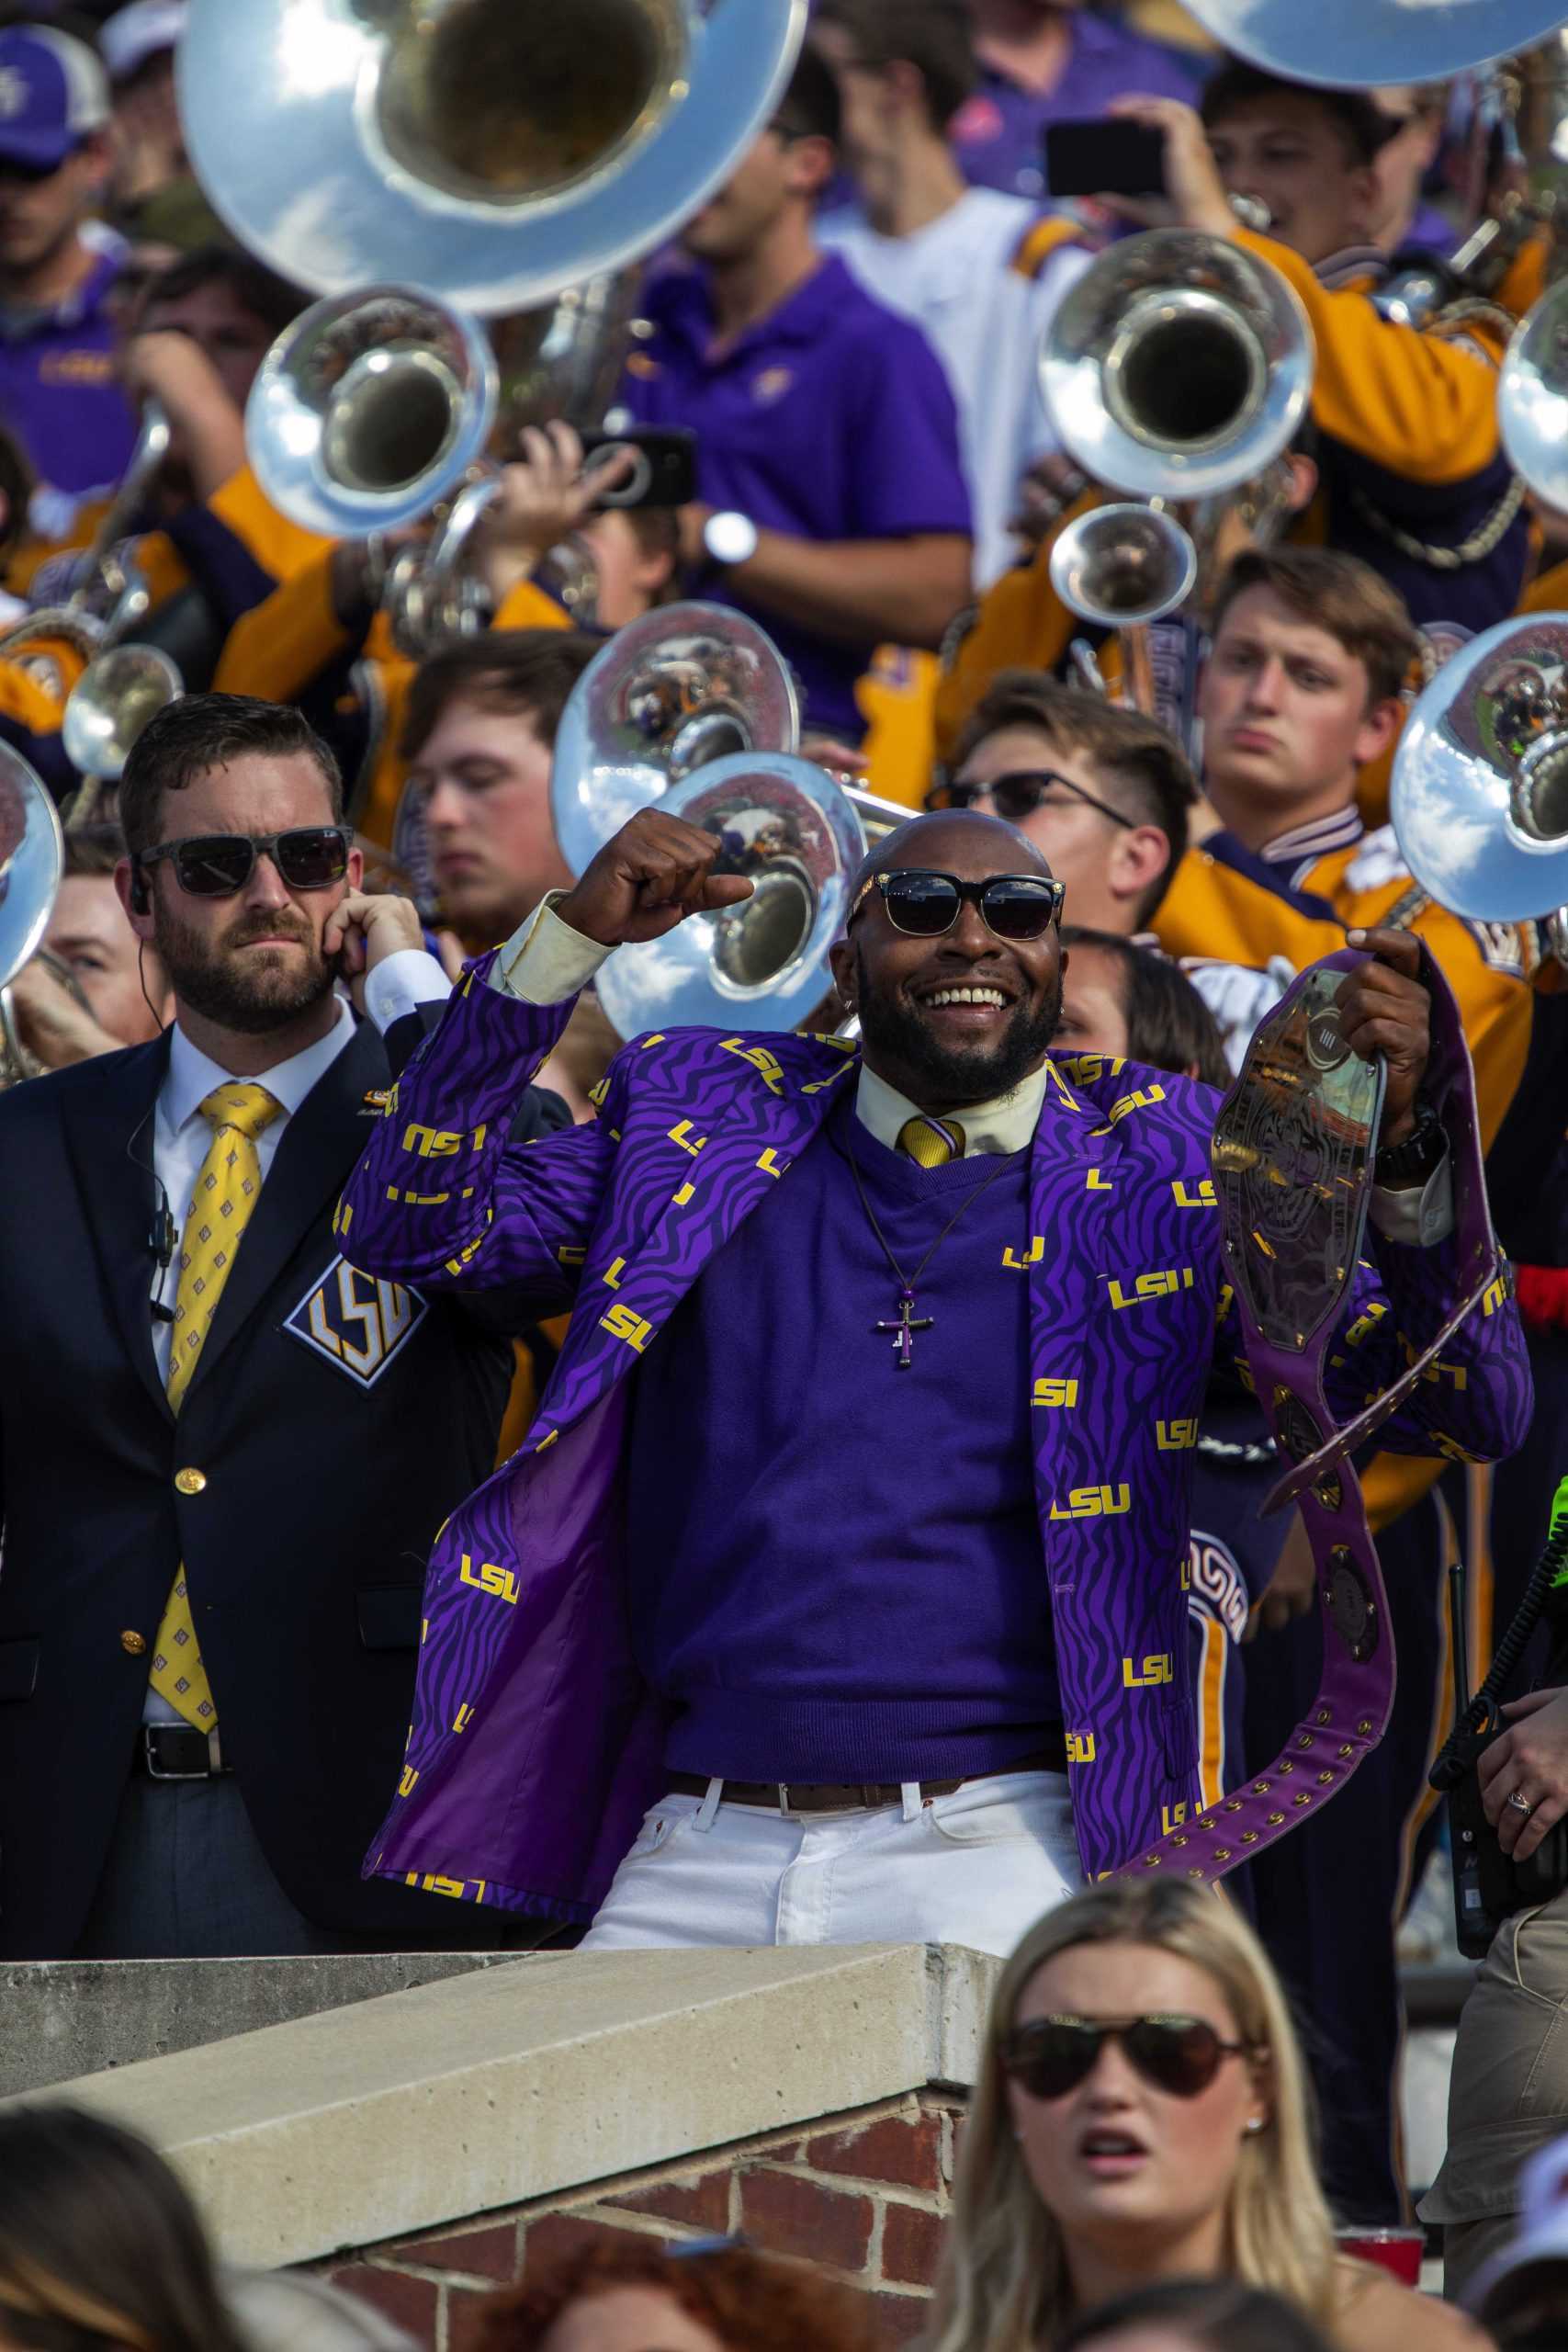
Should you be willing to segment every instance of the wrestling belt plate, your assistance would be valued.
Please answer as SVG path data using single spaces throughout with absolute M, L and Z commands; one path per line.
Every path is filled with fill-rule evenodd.
M 1366 958 L 1347 949 L 1310 967 L 1260 1024 L 1217 1118 L 1211 1151 L 1229 1273 L 1258 1399 L 1288 1469 L 1262 1506 L 1266 1512 L 1299 1503 L 1315 1562 L 1324 1640 L 1324 1669 L 1314 1703 L 1270 1766 L 1122 1866 L 1130 1875 L 1165 1866 L 1202 1880 L 1221 1878 L 1294 1827 L 1341 1789 L 1386 1728 L 1395 1690 L 1395 1659 L 1384 1587 L 1352 1455 L 1409 1394 L 1502 1271 L 1486 1201 L 1469 1058 L 1454 999 L 1423 945 L 1420 977 L 1431 998 L 1432 1044 L 1422 1095 L 1436 1110 L 1448 1141 L 1452 1179 L 1461 1302 L 1427 1347 L 1345 1428 L 1336 1430 L 1324 1390 L 1323 1369 L 1358 1262 L 1369 1208 L 1384 1082 L 1383 1063 L 1361 1061 L 1344 1042 L 1337 1001 L 1348 975 Z

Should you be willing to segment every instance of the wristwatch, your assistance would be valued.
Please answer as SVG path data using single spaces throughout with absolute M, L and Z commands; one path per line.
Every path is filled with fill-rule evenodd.
M 1402 1190 L 1426 1182 L 1441 1163 L 1447 1148 L 1443 1126 L 1429 1103 L 1417 1105 L 1414 1132 L 1402 1143 L 1378 1150 L 1374 1162 L 1374 1182 L 1380 1186 Z
M 757 526 L 749 516 L 738 511 L 725 510 L 710 514 L 704 526 L 703 537 L 705 552 L 714 562 L 727 569 L 744 563 L 756 552 L 759 537 Z

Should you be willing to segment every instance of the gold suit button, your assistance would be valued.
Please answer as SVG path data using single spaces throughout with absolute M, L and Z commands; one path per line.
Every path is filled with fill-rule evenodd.
M 128 1629 L 121 1633 L 119 1638 L 122 1648 L 128 1655 L 140 1656 L 146 1652 L 147 1645 L 145 1637 L 138 1631 Z
M 204 1491 L 208 1482 L 205 1474 L 196 1467 L 183 1467 L 176 1472 L 174 1482 L 178 1492 L 186 1496 L 198 1495 Z

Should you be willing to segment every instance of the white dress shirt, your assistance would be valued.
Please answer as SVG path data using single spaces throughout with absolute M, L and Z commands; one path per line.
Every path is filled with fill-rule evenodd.
M 552 892 L 502 946 L 488 976 L 491 988 L 538 1006 L 563 1001 L 588 985 L 612 951 L 575 932 L 556 913 Z M 1386 1238 L 1409 1246 L 1432 1246 L 1453 1230 L 1451 1165 L 1447 1153 L 1421 1191 L 1373 1187 L 1368 1209 L 1372 1223 Z M 1048 1080 L 1041 1069 L 1000 1098 L 965 1108 L 959 1120 L 965 1132 L 965 1157 L 1011 1152 L 1025 1147 L 1040 1116 Z M 447 995 L 450 986 L 436 961 L 423 951 L 401 950 L 375 968 L 367 986 L 367 1010 L 383 1030 L 423 1001 Z M 872 1134 L 891 1148 L 907 1120 L 925 1114 L 863 1064 L 858 1083 L 857 1115 Z
M 214 1089 L 227 1083 L 257 1084 L 283 1106 L 255 1140 L 264 1184 L 287 1124 L 319 1080 L 352 1041 L 355 1026 L 349 1005 L 340 998 L 333 1027 L 315 1044 L 254 1078 L 237 1078 L 197 1049 L 177 1025 L 172 1030 L 169 1065 L 155 1104 L 152 1167 L 164 1189 L 174 1227 L 175 1247 L 169 1266 L 162 1268 L 151 1298 L 173 1310 L 177 1290 L 179 1241 L 192 1201 L 196 1182 L 212 1140 L 214 1128 L 200 1113 L 200 1104 Z M 172 1346 L 171 1324 L 156 1318 L 152 1328 L 159 1374 L 166 1384 Z

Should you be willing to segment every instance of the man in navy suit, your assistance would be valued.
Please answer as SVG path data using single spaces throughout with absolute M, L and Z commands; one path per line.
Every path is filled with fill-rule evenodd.
M 443 1519 L 491 1465 L 512 1366 L 507 1303 L 481 1316 L 348 1268 L 331 1232 L 336 1198 L 421 1023 L 356 1023 L 337 982 L 362 975 L 371 1010 L 385 956 L 421 949 L 418 915 L 401 899 L 364 898 L 334 761 L 296 709 L 229 695 L 194 695 L 162 712 L 132 752 L 120 794 L 129 855 L 117 878 L 131 925 L 168 974 L 175 1021 L 156 1041 L 26 1083 L 0 1100 L 0 1156 L 12 1204 L 0 1241 L 0 1955 L 155 1957 L 462 1946 L 496 1940 L 484 1921 L 420 1888 L 360 1882 L 360 1859 L 399 1772 L 411 1705 L 424 1559 Z M 538 1094 L 524 1109 L 525 1133 L 564 1123 L 564 1107 Z

